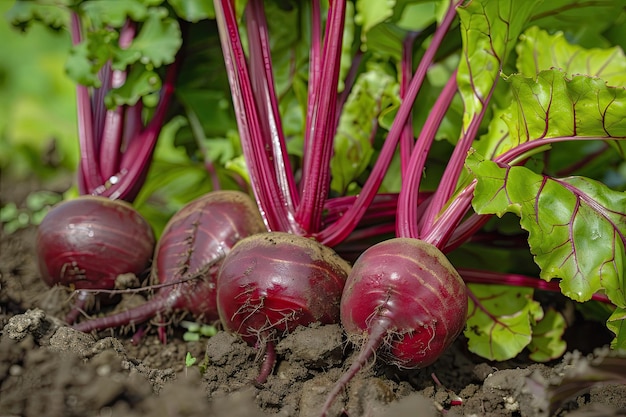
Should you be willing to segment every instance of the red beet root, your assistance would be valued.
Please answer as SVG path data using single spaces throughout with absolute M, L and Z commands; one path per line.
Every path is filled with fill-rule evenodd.
M 341 295 L 350 266 L 331 249 L 307 238 L 282 232 L 272 232 L 252 236 L 240 241 L 223 261 L 217 280 L 218 289 L 217 302 L 220 319 L 225 328 L 240 335 L 250 345 L 267 346 L 268 357 L 257 382 L 262 383 L 271 370 L 273 342 L 299 325 L 305 326 L 317 322 L 326 324 L 339 322 L 339 304 Z
M 456 338 L 464 328 L 467 314 L 467 289 L 460 276 L 444 255 L 434 246 L 416 239 L 396 238 L 382 242 L 367 249 L 354 264 L 341 299 L 341 322 L 346 332 L 354 342 L 362 342 L 359 356 L 330 392 L 321 414 L 325 416 L 337 395 L 376 352 L 388 362 L 404 368 L 421 368 L 434 362 Z
M 39 225 L 36 240 L 36 249 L 40 271 L 43 279 L 50 286 L 58 284 L 73 287 L 77 289 L 113 289 L 117 276 L 124 273 L 133 273 L 138 275 L 147 269 L 154 250 L 155 238 L 150 225 L 127 203 L 102 197 L 82 196 L 75 199 L 63 202 L 52 209 Z
M 78 324 L 73 327 L 84 332 L 143 322 L 159 314 L 166 314 L 174 310 L 179 310 L 191 313 L 196 319 L 208 322 L 218 319 L 216 304 L 216 276 L 220 263 L 238 240 L 251 234 L 262 232 L 265 228 L 255 204 L 246 194 L 235 191 L 215 191 L 191 202 L 174 215 L 167 225 L 157 246 L 152 275 L 160 284 L 171 284 L 159 288 L 158 293 L 146 303 L 132 309 L 111 316 L 92 319 Z

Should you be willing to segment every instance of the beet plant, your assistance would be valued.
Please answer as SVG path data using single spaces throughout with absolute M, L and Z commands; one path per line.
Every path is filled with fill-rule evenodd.
M 441 284 L 453 295 L 448 302 L 468 303 L 466 317 L 450 317 L 456 323 L 433 337 L 443 349 L 463 325 L 457 322 L 467 319 L 465 331 L 470 350 L 491 360 L 505 360 L 528 348 L 537 361 L 558 357 L 566 348 L 560 338 L 565 320 L 552 310 L 546 311 L 533 297 L 533 289 L 554 288 L 550 281 L 558 280 L 560 292 L 577 302 L 600 298 L 612 305 L 607 324 L 615 333 L 614 347 L 623 347 L 622 322 L 625 232 L 623 180 L 613 181 L 614 190 L 602 180 L 607 171 L 596 166 L 600 160 L 616 169 L 623 160 L 623 80 L 617 75 L 625 62 L 622 49 L 593 50 L 567 41 L 560 32 L 550 33 L 543 28 L 571 30 L 550 16 L 573 16 L 563 3 L 471 1 L 453 1 L 427 5 L 376 5 L 366 1 L 329 3 L 324 20 L 317 2 L 298 10 L 310 19 L 308 62 L 290 70 L 288 79 L 275 80 L 272 62 L 282 51 L 271 52 L 272 39 L 261 2 L 249 1 L 244 10 L 236 10 L 230 1 L 215 1 L 226 65 L 250 182 L 269 229 L 309 236 L 330 247 L 340 247 L 352 234 L 381 240 L 390 229 L 382 225 L 357 230 L 378 194 L 398 190 L 394 235 L 401 239 L 415 239 L 443 264 L 451 279 Z M 334 194 L 356 196 L 333 221 L 324 221 L 324 208 L 333 204 Z M 288 140 L 281 119 L 301 110 L 302 127 L 296 139 Z M 412 322 L 414 329 L 386 324 L 383 332 L 411 335 L 425 320 L 392 315 Z M 409 281 L 401 281 L 401 289 L 390 290 L 370 312 L 377 315 L 394 292 L 411 292 Z M 363 297 L 349 294 L 345 315 L 347 322 Z M 519 216 L 521 229 L 516 233 L 505 232 L 511 213 Z M 405 357 L 407 366 L 420 366 L 434 361 L 441 350 L 424 361 Z M 302 158 L 295 168 L 288 154 L 289 146 L 297 147 Z M 525 264 L 519 272 L 512 257 L 521 253 L 525 262 L 533 258 L 536 266 Z M 293 10 L 267 6 L 277 20 Z M 301 76 L 308 82 L 306 99 L 298 97 Z M 239 38 L 238 25 L 246 25 L 246 49 Z M 555 326 L 555 332 L 533 334 L 533 329 Z M 558 52 L 546 55 L 538 45 L 549 45 Z M 442 305 L 435 292 L 426 305 Z M 457 274 L 464 278 L 469 288 L 459 289 Z M 347 292 L 353 289 L 360 278 L 348 279 Z M 504 253 L 506 264 L 497 264 L 495 255 Z M 458 265 L 457 270 L 445 261 L 444 253 Z M 357 260 L 353 269 L 367 275 Z M 446 309 L 432 314 L 443 320 Z M 508 254 L 489 242 L 500 242 Z M 516 249 L 526 240 L 526 253 Z M 415 17 L 428 10 L 429 19 Z M 595 152 L 584 146 L 595 142 Z M 403 12 L 415 20 L 402 20 Z M 386 51 L 380 44 L 396 46 Z
M 165 121 L 174 90 L 174 84 L 180 62 L 176 55 L 182 41 L 178 21 L 163 13 L 165 9 L 137 3 L 131 17 L 128 7 L 108 9 L 106 5 L 96 2 L 82 2 L 66 9 L 43 4 L 18 2 L 9 13 L 15 25 L 39 19 L 54 27 L 65 25 L 70 33 L 73 46 L 67 66 L 67 73 L 76 83 L 78 134 L 80 152 L 77 181 L 80 202 L 61 205 L 39 231 L 38 248 L 42 274 L 47 283 L 70 283 L 79 290 L 76 304 L 66 319 L 70 323 L 75 320 L 87 297 L 86 289 L 112 290 L 117 274 L 143 272 L 149 263 L 155 237 L 151 228 L 133 209 L 122 204 L 101 203 L 99 209 L 94 207 L 93 196 L 132 202 L 144 184 L 159 134 Z M 55 249 L 54 239 L 59 238 L 59 229 L 78 225 L 75 231 L 67 230 L 67 235 Z M 85 271 L 82 283 L 65 275 L 74 270 Z M 69 246 L 73 254 L 52 260 L 47 251 L 67 253 Z M 156 27 L 165 32 L 163 38 L 144 41 L 154 35 Z M 116 212 L 129 211 L 116 225 L 112 223 Z M 138 252 L 131 255 L 127 245 L 135 243 Z M 92 235 L 76 238 L 80 230 L 91 231 Z M 156 69 L 160 67 L 166 68 L 163 82 Z M 106 247 L 111 248 L 110 259 L 106 260 Z M 125 241 L 120 241 L 127 232 L 133 235 Z M 60 264 L 67 265 L 62 272 L 57 272 Z M 102 214 L 102 224 L 98 224 L 98 212 Z M 131 223 L 142 223 L 143 230 Z M 83 272 L 72 272 L 77 278 Z M 83 214 L 75 210 L 85 208 Z M 62 218 L 64 211 L 68 218 Z
M 508 360 L 526 349 L 535 361 L 549 361 L 565 352 L 563 314 L 540 303 L 539 291 L 559 292 L 580 310 L 591 300 L 603 301 L 607 326 L 615 335 L 612 348 L 626 348 L 625 311 L 626 182 L 624 178 L 626 82 L 626 63 L 616 16 L 623 12 L 624 2 L 586 2 L 518 0 L 456 0 L 385 2 L 366 0 L 320 2 L 214 0 L 213 7 L 184 8 L 172 0 L 171 9 L 187 22 L 191 38 L 202 39 L 184 58 L 198 67 L 176 82 L 185 87 L 179 98 L 184 116 L 174 137 L 193 162 L 203 159 L 210 171 L 218 167 L 235 174 L 233 183 L 252 193 L 267 231 L 312 240 L 355 262 L 341 296 L 330 290 L 327 298 L 351 339 L 362 343 L 362 352 L 329 394 L 323 414 L 355 373 L 375 355 L 401 367 L 422 367 L 436 360 L 461 331 L 470 351 L 489 360 Z M 266 320 L 255 318 L 255 324 L 226 326 L 273 357 L 269 341 L 291 327 L 277 328 L 266 311 Z M 265 276 L 249 277 L 245 270 L 232 276 L 249 280 L 234 291 L 251 295 L 238 305 L 250 313 L 261 309 L 257 287 L 272 292 Z M 244 255 L 247 263 L 263 262 L 283 256 L 279 250 L 274 257 Z M 271 372 L 272 360 L 265 361 L 259 382 Z M 223 321 L 233 321 L 238 313 L 224 308 Z M 217 87 L 206 80 L 227 82 L 229 92 Z M 285 318 L 298 309 L 293 306 L 278 315 Z M 386 261 L 398 269 L 377 270 Z M 294 286 L 304 289 L 307 273 Z M 132 13 L 123 7 L 118 12 L 125 17 Z M 402 262 L 388 261 L 393 256 L 403 257 Z

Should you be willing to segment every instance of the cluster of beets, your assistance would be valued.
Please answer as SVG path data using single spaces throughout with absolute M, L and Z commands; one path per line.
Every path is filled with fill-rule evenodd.
M 273 369 L 275 341 L 299 325 L 341 323 L 352 342 L 361 342 L 361 353 L 329 394 L 323 415 L 341 390 L 376 351 L 383 351 L 380 356 L 401 367 L 418 368 L 434 362 L 463 329 L 467 312 L 467 289 L 460 276 L 438 248 L 419 239 L 395 238 L 371 246 L 351 265 L 330 248 L 311 238 L 283 232 L 268 232 L 256 205 L 248 195 L 239 191 L 214 191 L 189 203 L 171 218 L 157 244 L 151 226 L 130 204 L 102 197 L 84 196 L 64 202 L 51 210 L 38 229 L 37 248 L 42 276 L 49 285 L 59 284 L 72 287 L 84 295 L 89 291 L 114 289 L 118 275 L 130 273 L 142 275 L 149 269 L 156 293 L 144 304 L 109 316 L 92 318 L 75 323 L 78 314 L 69 314 L 74 328 L 85 332 L 137 324 L 181 310 L 204 322 L 219 321 L 225 330 L 236 333 L 249 344 L 265 349 L 265 361 L 256 382 L 263 383 Z

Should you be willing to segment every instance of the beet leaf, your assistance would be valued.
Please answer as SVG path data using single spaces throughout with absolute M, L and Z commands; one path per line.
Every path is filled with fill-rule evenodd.
M 518 287 L 519 288 L 491 285 L 478 285 L 474 284 L 470 287 L 470 301 L 468 311 L 467 329 L 465 333 L 469 340 L 467 345 L 471 352 L 475 352 L 490 360 L 505 360 L 515 356 L 531 342 L 531 329 L 543 316 L 543 311 L 539 303 L 533 300 L 533 289 Z

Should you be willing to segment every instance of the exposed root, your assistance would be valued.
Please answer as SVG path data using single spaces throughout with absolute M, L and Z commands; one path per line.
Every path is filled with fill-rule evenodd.
M 272 372 L 276 361 L 276 355 L 274 343 L 271 341 L 267 341 L 265 348 L 265 354 L 263 362 L 260 369 L 259 374 L 255 380 L 255 385 L 260 386 L 264 384 L 269 376 Z
M 84 312 L 86 303 L 90 296 L 88 292 L 80 290 L 81 291 L 77 291 L 78 294 L 71 309 L 67 315 L 65 319 L 66 323 L 70 324 L 70 325 L 75 323 L 81 313 Z
M 370 324 L 368 337 L 361 348 L 357 358 L 353 362 L 350 367 L 335 384 L 327 396 L 321 412 L 320 417 L 326 417 L 333 403 L 341 391 L 346 388 L 349 383 L 354 377 L 367 363 L 370 359 L 376 355 L 376 352 L 383 342 L 388 333 L 390 322 L 388 319 L 382 317 L 377 320 L 371 320 Z

